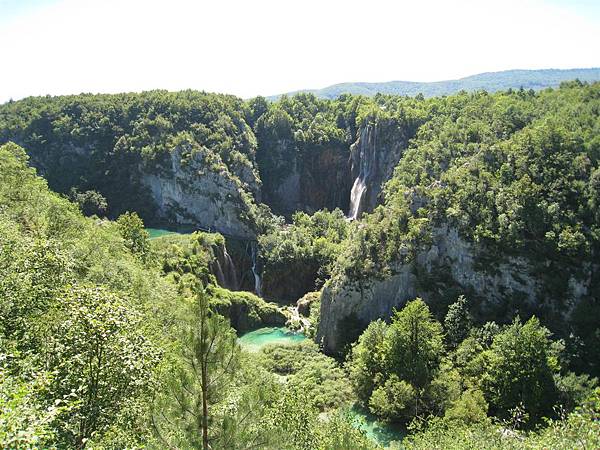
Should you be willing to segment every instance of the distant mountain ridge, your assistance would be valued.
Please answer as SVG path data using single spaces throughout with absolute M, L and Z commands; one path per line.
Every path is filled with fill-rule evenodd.
M 600 81 L 600 67 L 594 68 L 556 69 L 524 70 L 511 70 L 482 73 L 454 80 L 427 82 L 400 81 L 340 83 L 320 89 L 309 89 L 290 92 L 269 97 L 270 100 L 276 100 L 282 95 L 291 95 L 302 92 L 312 93 L 321 98 L 333 99 L 344 93 L 358 95 L 373 96 L 378 93 L 414 96 L 420 93 L 427 97 L 453 94 L 461 90 L 469 91 L 484 90 L 491 92 L 506 90 L 510 88 L 517 89 L 521 87 L 525 89 L 541 90 L 549 87 L 556 87 L 562 82 L 576 79 L 589 82 Z

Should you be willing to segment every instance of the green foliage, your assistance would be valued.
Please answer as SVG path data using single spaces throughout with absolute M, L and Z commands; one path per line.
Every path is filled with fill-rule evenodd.
M 484 393 L 477 389 L 465 390 L 461 395 L 445 412 L 445 419 L 451 421 L 460 421 L 466 424 L 471 424 L 487 420 L 488 405 L 484 397 Z
M 304 398 L 321 411 L 338 408 L 352 403 L 352 390 L 345 372 L 334 359 L 320 353 L 318 346 L 311 341 L 304 341 L 296 345 L 276 346 L 268 346 L 261 351 L 260 362 L 265 369 L 281 377 L 285 377 L 286 383 L 289 387 L 303 393 Z
M 423 426 L 414 427 L 412 432 L 403 442 L 403 449 L 416 450 L 422 449 L 433 450 L 494 449 L 520 450 L 531 449 L 578 449 L 597 448 L 600 444 L 600 426 L 597 420 L 599 410 L 598 393 L 583 406 L 564 419 L 549 421 L 548 426 L 537 431 L 525 432 L 509 429 L 504 426 L 485 421 L 473 424 L 466 424 L 461 421 L 438 419 L 431 420 Z
M 108 211 L 108 204 L 105 198 L 98 192 L 91 190 L 83 192 L 78 192 L 75 188 L 70 191 L 70 197 L 72 201 L 78 204 L 82 212 L 86 216 L 90 216 L 95 215 L 99 217 L 105 217 Z
M 282 449 L 372 448 L 346 417 L 330 410 L 351 402 L 350 383 L 359 401 L 385 420 L 407 422 L 415 416 L 438 416 L 405 443 L 408 448 L 597 448 L 597 400 L 583 401 L 595 385 L 594 379 L 565 371 L 569 366 L 593 374 L 598 370 L 597 269 L 594 264 L 600 246 L 599 86 L 579 83 L 541 92 L 464 93 L 440 99 L 344 96 L 328 102 L 309 95 L 284 98 L 274 105 L 260 98 L 245 103 L 232 97 L 192 92 L 36 98 L 0 105 L 0 140 L 24 143 L 52 187 L 73 197 L 77 205 L 53 193 L 28 165 L 25 151 L 11 142 L 0 147 L 0 447 L 163 448 L 166 442 L 177 447 Z M 117 222 L 84 218 L 81 212 L 103 216 L 108 202 L 111 218 L 128 210 L 152 218 L 154 210 L 139 173 L 166 174 L 174 149 L 183 149 L 182 166 L 201 161 L 206 169 L 223 174 L 242 192 L 242 213 L 259 231 L 260 261 L 266 294 L 285 301 L 319 289 L 328 278 L 362 289 L 431 248 L 433 230 L 455 229 L 478 249 L 478 269 L 491 272 L 511 255 L 528 260 L 547 309 L 538 308 L 544 324 L 562 333 L 564 341 L 551 342 L 549 331 L 535 318 L 501 328 L 493 322 L 471 331 L 472 321 L 464 297 L 450 307 L 443 325 L 450 351 L 444 357 L 443 329 L 420 299 L 407 304 L 389 323 L 372 322 L 354 346 L 344 369 L 313 345 L 265 349 L 257 367 L 256 357 L 241 355 L 225 313 L 238 331 L 282 318 L 276 307 L 249 293 L 237 293 L 216 286 L 211 265 L 224 246 L 222 235 L 165 236 L 150 244 L 142 221 L 136 213 L 124 213 Z M 285 226 L 265 205 L 253 206 L 253 187 L 261 174 L 265 201 L 272 204 L 279 183 L 293 172 L 312 185 L 300 184 L 306 210 L 340 206 L 348 186 L 335 186 L 336 199 L 322 193 L 332 191 L 331 180 L 347 172 L 348 146 L 366 124 L 396 131 L 410 142 L 395 173 L 384 189 L 384 205 L 358 223 L 347 224 L 342 212 L 299 213 Z M 457 284 L 450 275 L 429 286 L 432 303 L 446 305 Z M 590 279 L 588 295 L 564 318 L 556 313 L 570 302 L 572 285 Z M 517 425 L 541 424 L 559 404 L 566 412 L 576 409 L 566 418 L 547 421 L 547 428 L 528 432 L 508 429 Z M 499 324 L 511 320 L 514 309 L 531 317 L 530 305 L 507 299 Z M 198 282 L 207 287 L 199 309 L 188 309 Z M 343 332 L 353 335 L 356 325 L 350 315 Z M 486 418 L 487 413 L 506 420 L 501 426 Z M 471 309 L 482 312 L 472 296 Z
M 149 250 L 149 237 L 148 233 L 145 229 L 143 222 L 136 213 L 131 213 L 127 212 L 118 218 L 116 222 L 127 247 L 133 254 L 137 255 L 144 260 L 146 257 Z
M 434 381 L 444 350 L 441 324 L 433 319 L 427 306 L 420 298 L 406 304 L 404 308 L 393 315 L 391 324 L 387 325 L 382 321 L 372 322 L 353 347 L 348 359 L 347 366 L 352 383 L 359 400 L 375 414 L 385 420 L 396 422 L 408 422 L 415 416 L 434 409 L 436 403 L 443 403 L 444 399 L 437 399 L 434 391 L 437 387 Z M 449 391 L 448 386 L 437 380 L 442 391 Z M 443 396 L 450 395 L 444 392 Z
M 471 329 L 473 321 L 472 317 L 469 312 L 466 298 L 462 294 L 456 302 L 449 306 L 444 322 L 444 328 L 446 335 L 446 340 L 450 347 L 455 347 L 463 341 L 468 335 Z
M 388 325 L 380 319 L 371 323 L 367 328 L 360 336 L 357 342 L 352 346 L 352 350 L 348 358 L 347 366 L 354 389 L 359 399 L 363 404 L 367 404 L 377 382 L 385 370 L 387 355 L 384 345 L 388 330 Z
M 18 381 L 0 369 L 0 446 L 6 449 L 10 448 L 31 449 L 50 446 L 54 438 L 54 431 L 51 425 L 57 415 L 63 408 L 57 405 L 45 409 L 38 399 L 39 392 L 47 382 L 48 374 L 40 375 L 32 382 Z
M 181 337 L 181 352 L 178 365 L 170 374 L 169 389 L 158 398 L 154 409 L 153 420 L 158 437 L 167 447 L 188 448 L 227 448 L 223 443 L 224 433 L 221 431 L 231 417 L 226 414 L 219 414 L 219 406 L 224 400 L 240 367 L 240 348 L 236 341 L 236 334 L 223 317 L 211 311 L 210 298 L 204 291 L 198 288 L 195 300 L 190 309 L 190 318 L 183 326 L 183 333 Z
M 394 314 L 386 339 L 388 348 L 388 370 L 400 378 L 409 382 L 416 388 L 423 388 L 433 377 L 443 353 L 442 327 L 431 315 L 427 306 L 420 298 L 410 302 L 400 311 Z
M 75 187 L 81 192 L 94 190 L 107 199 L 112 218 L 127 211 L 136 211 L 146 219 L 154 217 L 154 205 L 141 181 L 140 168 L 153 172 L 160 172 L 184 132 L 198 146 L 207 149 L 227 167 L 235 179 L 245 179 L 244 173 L 255 171 L 254 162 L 256 139 L 246 121 L 250 111 L 242 100 L 229 96 L 190 91 L 171 93 L 164 91 L 153 91 L 139 94 L 87 95 L 29 98 L 21 101 L 0 105 L 0 144 L 11 140 L 25 146 L 47 176 L 50 186 L 58 192 L 66 193 Z
M 211 296 L 211 303 L 217 312 L 229 318 L 232 326 L 240 333 L 265 326 L 271 326 L 275 325 L 280 326 L 285 324 L 287 318 L 276 304 L 267 302 L 262 298 L 255 295 L 249 292 L 237 291 L 232 291 L 211 285 L 207 288 Z
M 305 399 L 302 392 L 294 387 L 284 390 L 282 394 L 271 410 L 271 414 L 267 417 L 267 424 L 275 436 L 270 446 L 264 448 L 282 450 L 328 450 L 332 449 L 373 450 L 380 448 L 372 443 L 362 432 L 353 426 L 352 418 L 342 412 L 336 411 L 329 413 L 324 420 L 320 418 L 318 409 L 311 403 L 310 399 Z
M 155 373 L 170 335 L 169 325 L 174 291 L 156 271 L 147 269 L 125 246 L 117 226 L 108 222 L 84 219 L 76 206 L 48 191 L 46 183 L 29 168 L 24 151 L 12 143 L 0 147 L 0 345 L 2 371 L 3 419 L 0 435 L 16 443 L 2 447 L 82 447 L 93 441 L 96 446 L 108 445 L 112 438 L 119 445 L 137 446 L 149 435 L 148 406 L 151 393 L 156 388 Z
M 342 211 L 337 209 L 332 212 L 326 210 L 318 211 L 312 215 L 301 212 L 294 214 L 292 224 L 277 227 L 272 232 L 259 236 L 260 258 L 263 263 L 263 289 L 268 296 L 278 300 L 291 301 L 296 300 L 308 292 L 318 290 L 329 277 L 334 263 L 342 249 L 348 235 L 349 226 Z
M 392 374 L 385 382 L 374 390 L 369 400 L 369 409 L 376 415 L 391 421 L 406 421 L 412 419 L 416 413 L 415 406 L 418 394 L 413 386 L 408 382 L 399 379 L 397 375 Z
M 497 409 L 500 415 L 505 415 L 508 411 L 521 405 L 529 415 L 531 420 L 535 421 L 550 413 L 556 399 L 556 390 L 554 385 L 553 374 L 554 369 L 550 361 L 550 343 L 548 330 L 541 326 L 538 319 L 534 317 L 522 325 L 518 319 L 495 337 L 489 353 L 489 366 L 484 383 L 486 395 L 489 399 L 491 406 Z
M 52 380 L 48 387 L 48 394 L 51 398 L 62 399 L 73 406 L 58 417 L 59 427 L 64 430 L 60 439 L 69 446 L 82 447 L 92 437 L 105 431 L 118 416 L 129 407 L 132 400 L 151 393 L 153 388 L 153 371 L 160 358 L 160 352 L 141 332 L 141 314 L 127 307 L 125 302 L 117 296 L 100 288 L 73 287 L 65 293 L 55 314 L 65 317 L 52 328 L 43 349 L 47 356 L 48 366 L 52 374 Z
M 222 251 L 225 244 L 224 238 L 220 235 L 200 232 L 195 232 L 191 234 L 177 234 L 167 235 L 151 240 L 151 260 L 155 261 L 162 272 L 178 286 L 179 292 L 184 293 L 188 287 L 189 275 L 194 280 L 205 285 L 211 283 L 216 284 L 216 280 L 212 272 L 211 267 L 217 256 L 217 252 Z

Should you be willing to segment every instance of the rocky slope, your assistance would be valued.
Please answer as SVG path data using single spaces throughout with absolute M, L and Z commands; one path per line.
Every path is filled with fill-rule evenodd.
M 157 167 L 141 166 L 140 171 L 141 183 L 148 187 L 156 207 L 155 213 L 158 220 L 182 226 L 197 227 L 243 239 L 254 239 L 255 233 L 251 216 L 251 197 L 238 178 L 232 175 L 222 161 L 190 142 L 183 142 L 171 151 L 167 160 Z M 258 192 L 259 180 L 250 178 L 249 185 Z
M 295 142 L 282 139 L 269 146 L 268 150 L 269 157 L 268 168 L 261 167 L 261 177 L 263 181 L 262 197 L 264 202 L 270 206 L 274 213 L 289 217 L 296 211 L 312 212 L 325 208 L 332 210 L 336 208 L 346 210 L 348 206 L 351 183 L 348 156 L 348 148 L 336 147 L 317 148 L 309 154 L 302 154 L 297 147 Z
M 526 316 L 533 313 L 557 320 L 567 316 L 575 305 L 588 294 L 592 275 L 592 267 L 587 267 L 579 277 L 570 276 L 566 282 L 566 294 L 560 311 L 557 303 L 549 302 L 542 283 L 533 266 L 522 257 L 508 257 L 492 267 L 485 267 L 480 260 L 486 252 L 461 237 L 456 229 L 443 226 L 434 230 L 431 246 L 406 263 L 395 265 L 390 276 L 378 279 L 372 278 L 364 282 L 352 282 L 342 277 L 332 279 L 325 285 L 321 297 L 320 321 L 316 338 L 327 353 L 335 353 L 343 350 L 344 346 L 354 341 L 362 330 L 372 321 L 380 318 L 388 319 L 396 308 L 400 309 L 407 301 L 419 297 L 429 302 L 435 311 L 436 303 L 448 293 L 451 301 L 461 294 L 467 294 L 472 301 L 473 311 L 480 320 L 499 320 L 519 314 Z M 447 305 L 436 305 L 442 310 Z

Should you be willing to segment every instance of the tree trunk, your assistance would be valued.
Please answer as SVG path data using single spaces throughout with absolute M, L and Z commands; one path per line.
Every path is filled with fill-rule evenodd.
M 202 363 L 201 374 L 202 382 L 201 380 L 202 388 L 202 430 L 203 450 L 210 450 L 208 439 L 208 407 L 207 396 L 208 392 L 207 385 L 207 368 L 205 363 Z

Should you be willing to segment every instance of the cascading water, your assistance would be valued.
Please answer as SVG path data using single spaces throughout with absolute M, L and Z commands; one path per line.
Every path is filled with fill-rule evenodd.
M 227 250 L 226 244 L 220 246 L 220 245 L 213 248 L 213 252 L 214 258 L 210 265 L 211 271 L 215 276 L 219 286 L 232 290 L 240 290 L 240 285 L 236 269 L 233 261 Z
M 252 269 L 255 281 L 255 294 L 262 298 L 262 282 L 259 269 L 257 264 L 258 256 L 258 247 L 256 242 L 252 242 L 250 247 L 251 251 Z
M 356 220 L 365 209 L 364 203 L 366 198 L 368 182 L 376 162 L 376 145 L 375 138 L 376 134 L 375 125 L 367 125 L 362 131 L 359 140 L 356 144 L 358 148 L 352 150 L 358 153 L 357 158 L 353 157 L 353 163 L 358 162 L 359 166 L 358 175 L 354 182 L 351 192 L 350 204 L 347 217 L 351 220 Z
M 366 190 L 366 183 L 360 176 L 356 178 L 351 191 L 351 196 L 348 217 L 353 220 L 356 220 L 360 211 L 361 201 Z
M 217 256 L 212 264 L 212 271 L 214 274 L 217 280 L 217 282 L 219 286 L 227 288 L 228 287 L 226 278 L 220 261 L 218 257 Z
M 223 251 L 224 261 L 224 268 L 223 273 L 226 281 L 227 287 L 233 290 L 237 290 L 240 288 L 236 271 L 235 266 L 231 257 L 227 251 L 227 247 L 224 247 L 224 253 Z

